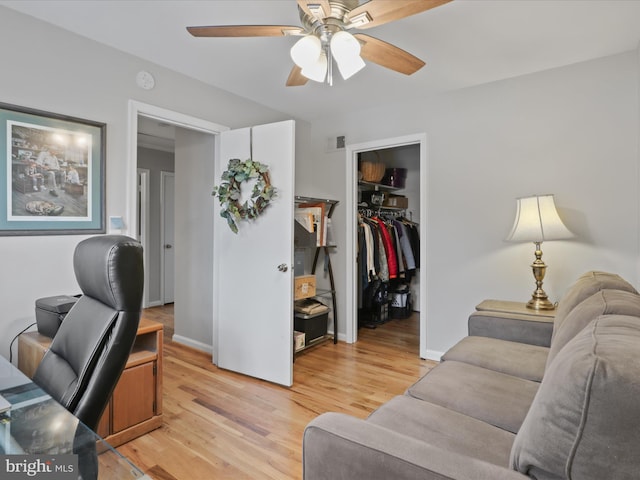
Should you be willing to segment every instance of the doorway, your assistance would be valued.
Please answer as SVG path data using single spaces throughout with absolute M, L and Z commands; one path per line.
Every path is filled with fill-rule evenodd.
M 130 100 L 129 105 L 129 123 L 127 171 L 127 229 L 127 234 L 133 237 L 138 237 L 138 226 L 140 214 L 138 210 L 137 174 L 138 154 L 138 127 L 140 118 L 147 118 L 179 128 L 185 135 L 190 132 L 204 134 L 203 137 L 214 138 L 221 132 L 227 130 L 227 127 L 176 112 Z M 205 312 L 197 312 L 198 320 L 191 320 L 196 317 L 190 312 L 181 314 L 176 307 L 175 322 L 175 333 L 173 340 L 207 352 L 212 352 L 211 320 L 213 316 L 212 308 Z M 181 254 L 178 248 L 174 252 L 176 264 L 184 265 L 185 275 L 190 275 L 189 271 L 196 272 L 206 269 L 212 278 L 212 265 L 199 264 L 189 257 L 187 252 Z M 179 229 L 183 243 L 188 243 L 191 233 L 188 229 Z M 190 303 L 188 298 L 181 302 L 179 297 L 185 293 L 181 293 L 176 290 L 175 295 L 176 304 L 184 304 L 186 309 Z M 203 281 L 200 285 L 208 299 L 211 295 L 208 286 Z M 149 269 L 153 267 L 153 262 L 145 262 L 145 278 L 149 273 Z M 208 161 L 213 162 L 213 148 L 209 148 Z M 190 285 L 191 279 L 185 278 L 182 283 Z M 180 215 L 181 206 L 175 209 L 175 215 Z M 176 271 L 176 277 L 178 281 L 181 273 Z M 158 191 L 161 187 L 159 179 L 157 185 Z M 148 251 L 148 245 L 143 244 L 143 248 Z M 200 326 L 205 324 L 208 328 L 204 329 Z M 207 318 L 207 322 L 203 322 L 202 318 Z M 179 191 L 176 187 L 176 198 Z M 184 140 L 183 145 L 189 142 Z M 181 212 L 186 215 L 188 212 Z
M 418 150 L 419 176 L 419 191 L 417 195 L 419 199 L 419 211 L 414 220 L 419 223 L 419 234 L 420 238 L 419 255 L 422 261 L 417 277 L 418 283 L 418 297 L 421 305 L 419 315 L 419 330 L 420 358 L 428 358 L 426 343 L 427 319 L 427 270 L 426 266 L 427 220 L 427 142 L 425 133 L 402 137 L 379 140 L 361 144 L 347 146 L 347 168 L 346 177 L 348 189 L 346 202 L 347 218 L 347 259 L 346 284 L 350 291 L 347 295 L 347 318 L 349 318 L 346 331 L 347 342 L 352 343 L 358 340 L 358 288 L 357 265 L 357 241 L 358 169 L 358 159 L 363 153 L 386 149 L 390 149 L 416 145 Z
M 137 165 L 140 178 L 139 190 L 138 223 L 139 240 L 143 244 L 146 269 L 145 274 L 144 307 L 158 306 L 173 302 L 173 300 L 166 301 L 164 294 L 165 286 L 170 295 L 173 290 L 172 268 L 173 262 L 164 262 L 166 254 L 165 246 L 170 243 L 173 247 L 173 233 L 167 243 L 163 238 L 164 207 L 169 203 L 173 207 L 173 196 L 166 202 L 163 198 L 165 192 L 164 175 L 175 171 L 175 139 L 176 127 L 141 115 L 138 120 L 138 132 Z M 173 228 L 172 222 L 168 228 Z

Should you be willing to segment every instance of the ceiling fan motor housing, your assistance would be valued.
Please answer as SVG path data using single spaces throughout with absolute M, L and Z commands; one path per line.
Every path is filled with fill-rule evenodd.
M 359 5 L 358 0 L 345 0 L 335 1 L 331 0 L 323 3 L 329 3 L 330 8 L 330 12 L 325 11 L 321 2 L 316 4 L 310 3 L 306 4 L 311 14 L 299 7 L 299 13 L 301 21 L 305 29 L 309 33 L 316 32 L 324 27 L 332 33 L 345 29 L 348 21 L 346 17 L 351 11 Z

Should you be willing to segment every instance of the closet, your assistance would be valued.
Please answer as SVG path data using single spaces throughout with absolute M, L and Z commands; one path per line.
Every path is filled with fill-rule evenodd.
M 420 229 L 417 221 L 420 217 L 420 177 L 419 144 L 361 152 L 358 156 L 357 260 L 358 328 L 374 328 L 389 321 L 406 319 L 420 309 L 419 285 L 420 251 Z

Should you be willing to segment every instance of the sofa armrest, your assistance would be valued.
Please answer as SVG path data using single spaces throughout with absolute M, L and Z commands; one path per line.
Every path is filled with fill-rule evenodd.
M 488 311 L 476 311 L 469 316 L 468 323 L 469 336 L 481 336 L 522 343 L 546 347 L 550 346 L 553 329 L 553 319 L 544 317 L 534 317 L 527 315 L 512 313 L 507 313 Z
M 427 480 L 530 480 L 529 478 L 513 470 L 476 459 L 455 452 L 447 451 L 419 440 L 357 418 L 337 413 L 325 413 L 312 421 L 305 429 L 303 444 L 303 480 L 365 479 L 370 480 L 404 479 Z

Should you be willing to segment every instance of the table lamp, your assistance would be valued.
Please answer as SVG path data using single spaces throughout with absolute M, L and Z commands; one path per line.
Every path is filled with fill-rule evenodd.
M 562 222 L 556 209 L 553 195 L 536 195 L 516 199 L 517 207 L 514 225 L 506 240 L 516 242 L 533 242 L 536 248 L 535 253 L 535 260 L 531 265 L 536 283 L 536 288 L 526 306 L 531 309 L 540 310 L 552 310 L 556 307 L 548 298 L 542 287 L 547 266 L 542 260 L 541 245 L 543 241 L 564 239 L 573 237 L 573 235 Z

